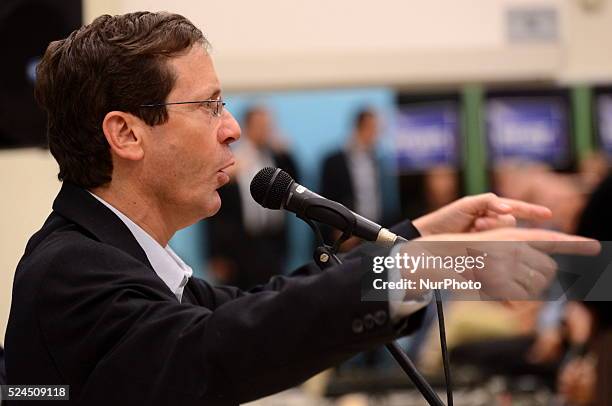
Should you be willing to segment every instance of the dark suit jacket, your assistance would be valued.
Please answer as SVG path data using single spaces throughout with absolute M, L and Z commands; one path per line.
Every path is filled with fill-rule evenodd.
M 320 183 L 321 195 L 331 200 L 337 201 L 351 210 L 356 210 L 355 193 L 352 180 L 353 176 L 349 168 L 347 152 L 343 149 L 334 152 L 328 155 L 323 159 Z M 385 196 L 385 183 L 390 181 L 397 182 L 397 179 L 386 179 L 380 164 L 377 168 L 381 195 L 371 197 L 379 200 L 381 211 L 381 218 L 372 220 L 386 227 L 398 221 L 398 214 L 396 205 L 391 203 L 391 196 Z M 322 225 L 323 235 L 327 242 L 331 241 L 331 228 Z
M 0 385 L 2 385 L 6 384 L 6 374 L 5 369 L 4 354 L 4 350 L 0 345 Z
M 327 198 L 338 202 L 353 210 L 355 209 L 355 196 L 352 181 L 352 176 L 349 169 L 347 160 L 346 151 L 338 150 L 325 157 L 323 160 L 320 185 L 321 195 Z
M 591 196 L 584 209 L 579 220 L 576 233 L 579 235 L 596 239 L 602 241 L 612 241 L 612 212 L 610 208 L 612 205 L 612 174 L 609 174 L 595 190 Z M 610 303 L 605 301 L 594 302 L 585 303 L 595 313 L 599 326 L 603 329 L 612 329 L 612 315 Z M 598 264 L 604 269 L 609 262 L 609 255 L 605 255 L 599 256 L 604 263 Z
M 595 326 L 591 343 L 591 348 L 595 352 L 597 359 L 596 373 L 598 382 L 596 386 L 594 404 L 604 406 L 612 404 L 612 387 L 609 383 L 612 372 L 612 357 L 610 350 L 612 343 L 612 307 L 608 301 L 590 301 L 584 303 L 595 316 Z M 579 220 L 576 234 L 596 239 L 602 241 L 612 241 L 612 212 L 610 208 L 612 204 L 612 173 L 610 173 L 595 190 L 591 196 Z M 610 263 L 610 253 L 604 249 L 604 253 L 597 258 L 590 266 L 594 269 L 605 269 Z
M 355 210 L 355 193 L 352 180 L 353 176 L 349 168 L 347 152 L 344 150 L 338 150 L 326 156 L 323 160 L 320 184 L 321 195 L 327 198 L 341 203 L 351 210 Z M 377 175 L 381 196 L 373 196 L 372 198 L 379 199 L 382 217 L 379 219 L 371 219 L 380 223 L 384 226 L 388 226 L 396 222 L 398 218 L 398 214 L 395 209 L 397 205 L 389 204 L 389 197 L 384 195 L 386 190 L 384 183 L 390 181 L 397 182 L 397 179 L 388 179 L 379 162 L 377 160 Z
M 301 268 L 294 277 L 275 277 L 266 285 L 247 292 L 229 287 L 214 287 L 197 278 L 191 278 L 186 287 L 181 304 L 153 270 L 143 250 L 121 220 L 83 189 L 65 182 L 53 205 L 53 211 L 41 229 L 30 239 L 15 275 L 11 309 L 5 342 L 8 383 L 13 384 L 70 384 L 71 403 L 89 405 L 234 405 L 288 388 L 360 351 L 379 345 L 418 327 L 423 311 L 410 317 L 400 332 L 389 322 L 387 302 L 361 302 L 360 281 L 363 274 L 354 259 L 324 272 L 317 272 L 311 267 Z M 408 222 L 395 229 L 408 238 L 416 236 L 414 228 Z
M 238 183 L 232 182 L 223 187 L 219 191 L 222 203 L 221 208 L 217 214 L 203 223 L 207 232 L 208 252 L 210 258 L 221 258 L 231 263 L 235 272 L 232 279 L 225 282 L 244 289 L 264 283 L 273 276 L 284 273 L 289 240 L 287 221 L 281 229 L 258 234 L 251 234 L 247 232 L 244 222 L 242 209 L 243 205 Z M 275 166 L 282 169 L 299 181 L 296 165 L 290 155 L 283 153 L 273 153 L 272 156 Z

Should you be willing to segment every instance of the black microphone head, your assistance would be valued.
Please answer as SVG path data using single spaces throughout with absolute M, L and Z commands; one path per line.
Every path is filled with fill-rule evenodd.
M 267 167 L 260 170 L 253 178 L 250 185 L 250 193 L 254 200 L 265 208 L 274 209 L 280 209 L 290 187 L 294 180 L 291 176 L 284 171 L 278 168 Z

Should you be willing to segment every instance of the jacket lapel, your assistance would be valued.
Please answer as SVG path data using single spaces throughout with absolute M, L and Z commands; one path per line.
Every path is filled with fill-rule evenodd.
M 111 211 L 94 197 L 86 190 L 67 182 L 63 182 L 61 189 L 53 204 L 53 210 L 62 216 L 74 222 L 92 234 L 100 241 L 122 250 L 153 269 L 145 253 L 125 224 Z

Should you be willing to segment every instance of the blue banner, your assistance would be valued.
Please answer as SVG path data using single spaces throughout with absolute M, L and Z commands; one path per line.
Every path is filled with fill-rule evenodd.
M 556 166 L 565 164 L 569 159 L 569 142 L 567 116 L 567 111 L 562 99 L 549 97 L 534 97 L 532 98 L 499 98 L 491 99 L 487 102 L 486 113 L 487 135 L 489 149 L 488 154 L 489 162 L 494 163 L 507 160 L 519 160 L 543 162 Z
M 459 130 L 458 107 L 455 103 L 443 102 L 400 107 L 397 118 L 397 126 L 395 134 L 395 143 L 397 164 L 400 171 L 424 170 L 432 167 L 444 165 L 454 166 L 459 163 Z
M 602 149 L 609 155 L 612 155 L 612 94 L 606 94 L 604 95 L 600 95 L 597 100 L 597 111 L 600 141 Z

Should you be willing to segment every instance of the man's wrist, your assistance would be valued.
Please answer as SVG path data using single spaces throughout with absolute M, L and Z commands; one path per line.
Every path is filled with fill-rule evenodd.
M 432 234 L 432 233 L 427 224 L 428 222 L 428 218 L 431 214 L 427 214 L 416 219 L 412 222 L 414 227 L 415 227 L 422 237 L 423 236 L 427 236 Z
M 433 297 L 431 290 L 414 290 L 408 289 L 403 291 L 398 289 L 389 289 L 389 307 L 391 320 L 395 323 L 427 306 Z M 403 277 L 401 270 L 395 267 L 388 270 L 387 275 L 388 281 L 394 283 L 399 283 Z M 398 245 L 392 249 L 390 255 L 393 256 L 401 251 L 401 247 Z

